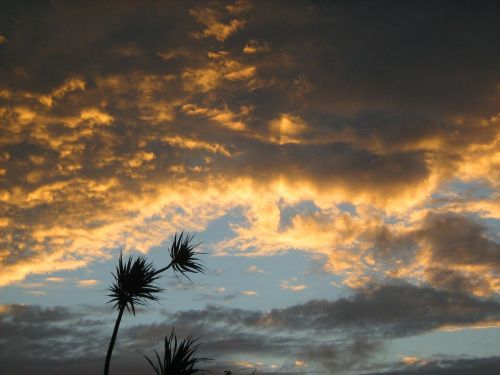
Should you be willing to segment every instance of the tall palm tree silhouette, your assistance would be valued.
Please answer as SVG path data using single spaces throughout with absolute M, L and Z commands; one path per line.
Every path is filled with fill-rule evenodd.
M 143 256 L 139 256 L 136 258 L 130 257 L 125 263 L 121 253 L 115 274 L 113 272 L 114 281 L 109 290 L 110 303 L 114 303 L 113 307 L 118 310 L 118 314 L 108 349 L 105 362 L 104 375 L 109 375 L 110 362 L 118 331 L 125 308 L 127 311 L 135 316 L 135 305 L 146 305 L 151 301 L 158 301 L 157 294 L 163 290 L 156 283 L 162 273 L 172 268 L 175 274 L 179 273 L 189 278 L 186 273 L 204 273 L 204 267 L 197 257 L 200 253 L 195 251 L 199 244 L 193 244 L 194 235 L 185 235 L 182 231 L 179 236 L 175 233 L 169 252 L 171 260 L 167 266 L 158 270 Z

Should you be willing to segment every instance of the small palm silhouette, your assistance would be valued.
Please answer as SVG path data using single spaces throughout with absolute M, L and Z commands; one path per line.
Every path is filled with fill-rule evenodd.
M 165 336 L 163 361 L 156 350 L 154 351 L 157 362 L 157 366 L 149 357 L 145 356 L 146 359 L 153 368 L 157 375 L 189 375 L 201 372 L 205 372 L 206 370 L 194 368 L 197 363 L 211 360 L 207 358 L 199 358 L 195 356 L 199 348 L 199 344 L 196 343 L 198 339 L 193 339 L 191 335 L 182 340 L 178 343 L 177 337 L 175 334 L 173 327 L 170 336 Z
M 135 305 L 146 305 L 149 300 L 155 301 L 159 299 L 155 294 L 163 290 L 154 283 L 160 276 L 158 272 L 154 268 L 153 264 L 148 262 L 144 256 L 140 256 L 134 260 L 132 256 L 124 265 L 122 255 L 120 253 L 119 263 L 116 270 L 116 274 L 113 272 L 114 284 L 109 288 L 111 300 L 108 302 L 115 302 L 114 307 L 119 310 L 126 307 L 128 311 L 135 315 Z
M 163 290 L 156 283 L 162 273 L 172 267 L 175 273 L 178 272 L 187 277 L 186 273 L 204 273 L 204 268 L 197 257 L 199 253 L 195 251 L 199 244 L 192 245 L 193 235 L 185 235 L 182 231 L 179 236 L 175 235 L 169 253 L 171 260 L 168 266 L 158 270 L 142 255 L 136 258 L 130 257 L 125 263 L 121 254 L 120 255 L 119 262 L 115 273 L 113 273 L 114 281 L 112 286 L 108 289 L 111 293 L 107 296 L 111 297 L 110 302 L 114 303 L 114 308 L 118 309 L 118 316 L 114 328 L 108 349 L 105 362 L 104 375 L 109 375 L 110 362 L 118 331 L 125 308 L 135 316 L 135 309 L 136 305 L 146 305 L 151 301 L 158 301 L 157 294 Z
M 168 266 L 157 271 L 158 274 L 165 271 L 172 267 L 174 274 L 178 272 L 189 279 L 189 278 L 186 274 L 187 272 L 198 273 L 204 273 L 204 266 L 199 261 L 197 256 L 205 253 L 196 252 L 195 249 L 201 244 L 192 244 L 195 235 L 185 235 L 182 231 L 178 237 L 175 233 L 169 253 L 171 260 L 170 264 Z

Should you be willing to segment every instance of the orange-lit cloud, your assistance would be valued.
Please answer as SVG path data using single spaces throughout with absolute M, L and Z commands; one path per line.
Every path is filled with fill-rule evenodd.
M 234 14 L 234 15 L 238 15 L 250 9 L 251 5 L 243 6 L 234 5 L 232 6 L 228 6 L 224 11 L 223 7 L 219 9 L 215 8 L 195 8 L 190 10 L 189 14 L 195 18 L 197 22 L 206 27 L 202 32 L 194 32 L 193 36 L 197 38 L 203 38 L 212 37 L 222 42 L 238 30 L 244 27 L 246 22 L 244 19 L 236 18 L 229 18 L 226 23 L 221 19 Z
M 243 290 L 245 291 L 241 291 L 240 294 L 248 296 L 256 296 L 259 294 L 255 291 L 251 290 Z
M 429 363 L 429 361 L 423 358 L 422 358 L 415 356 L 402 356 L 401 362 L 402 361 L 404 365 L 409 366 L 413 366 L 424 365 L 428 363 Z
M 249 2 L 221 3 L 172 11 L 172 16 L 187 21 L 175 32 L 156 33 L 146 44 L 138 34 L 121 40 L 122 21 L 96 18 L 94 28 L 83 35 L 76 19 L 63 24 L 76 42 L 70 46 L 59 38 L 61 24 L 51 24 L 50 42 L 43 51 L 33 51 L 33 65 L 18 59 L 8 60 L 0 89 L 0 177 L 1 285 L 19 281 L 32 274 L 47 274 L 84 267 L 122 247 L 146 252 L 166 239 L 176 230 L 202 231 L 236 207 L 242 211 L 243 220 L 230 223 L 234 235 L 206 249 L 218 255 L 266 256 L 298 249 L 323 261 L 323 270 L 341 275 L 344 285 L 359 288 L 375 280 L 389 278 L 410 279 L 448 289 L 453 285 L 484 297 L 499 292 L 496 228 L 500 212 L 498 191 L 500 178 L 499 80 L 492 69 L 480 69 L 480 77 L 467 83 L 467 91 L 460 84 L 469 67 L 440 50 L 442 60 L 456 62 L 456 70 L 427 68 L 424 73 L 413 65 L 421 56 L 401 45 L 394 46 L 401 56 L 412 56 L 394 66 L 383 60 L 375 46 L 386 42 L 376 39 L 360 48 L 356 43 L 340 43 L 335 32 L 322 36 L 322 49 L 308 33 L 295 40 L 284 26 L 275 24 L 267 16 L 277 10 L 272 3 L 256 7 Z M 319 14 L 304 19 L 302 10 L 291 7 L 282 15 L 296 21 L 303 31 L 310 30 Z M 68 61 L 59 71 L 47 63 L 63 53 Z M 2 48 L 19 48 L 18 57 L 27 55 L 21 44 L 15 46 L 9 32 L 9 41 Z M 423 92 L 408 81 L 410 71 L 427 91 Z M 103 58 L 97 61 L 86 60 L 96 47 Z M 117 40 L 103 50 L 108 35 L 117 35 Z M 19 30 L 18 38 L 30 40 L 28 30 Z M 443 242 L 458 243 L 462 248 L 447 249 Z M 124 14 L 135 14 L 135 7 L 119 9 Z M 374 62 L 367 68 L 356 59 Z M 461 236 L 459 228 L 468 228 L 468 235 Z M 460 92 L 471 92 L 466 101 Z M 286 284 L 289 289 L 302 285 Z M 477 189 L 462 187 L 477 184 Z M 276 32 L 262 33 L 272 27 Z
M 270 44 L 265 42 L 261 43 L 256 40 L 252 39 L 245 44 L 245 45 L 243 49 L 243 53 L 248 54 L 257 54 L 265 52 L 268 52 L 270 49 Z
M 294 292 L 298 292 L 303 290 L 307 288 L 307 285 L 303 284 L 297 284 L 297 279 L 295 278 L 290 279 L 292 280 L 284 280 L 280 283 L 280 287 L 285 290 L 289 290 Z
M 81 287 L 91 287 L 99 284 L 99 281 L 94 279 L 85 279 L 83 280 L 79 280 L 78 282 L 78 286 Z

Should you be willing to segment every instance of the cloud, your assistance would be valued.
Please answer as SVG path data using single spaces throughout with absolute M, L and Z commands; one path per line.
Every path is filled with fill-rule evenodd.
M 311 300 L 303 304 L 262 312 L 208 306 L 205 310 L 180 312 L 174 315 L 176 325 L 189 325 L 189 321 L 216 321 L 233 326 L 245 326 L 253 328 L 296 331 L 311 330 L 325 334 L 345 331 L 351 334 L 366 335 L 373 337 L 403 337 L 454 325 L 465 327 L 485 323 L 498 323 L 500 316 L 500 305 L 493 300 L 484 300 L 463 293 L 449 292 L 428 287 L 419 287 L 405 284 L 375 286 L 361 290 L 350 297 L 333 301 L 325 300 Z
M 24 7 L 9 3 L 2 32 L 9 39 L 2 47 L 0 100 L 2 128 L 0 144 L 0 232 L 0 286 L 22 280 L 27 276 L 85 267 L 97 259 L 109 258 L 119 246 L 144 252 L 160 244 L 176 230 L 204 231 L 210 223 L 238 207 L 245 219 L 232 224 L 234 236 L 214 245 L 215 253 L 264 256 L 295 249 L 324 259 L 324 270 L 341 275 L 344 285 L 357 288 L 386 277 L 411 278 L 450 290 L 468 290 L 484 297 L 498 292 L 498 243 L 491 234 L 497 226 L 500 137 L 498 128 L 499 78 L 495 63 L 498 50 L 491 50 L 497 5 L 476 5 L 474 13 L 462 4 L 451 10 L 439 4 L 421 10 L 412 5 L 385 4 L 376 13 L 361 4 L 291 4 L 286 7 L 270 2 L 253 7 L 250 2 L 195 4 L 152 4 L 127 4 L 117 10 L 105 5 L 80 5 L 77 11 L 65 3 Z M 466 184 L 480 181 L 487 194 L 466 196 L 448 187 L 455 182 Z M 33 44 L 40 34 L 47 36 L 45 45 Z M 300 38 L 289 34 L 292 23 Z M 420 28 L 424 19 L 429 28 Z M 447 23 L 439 21 L 447 13 Z
M 244 290 L 240 292 L 240 294 L 250 296 L 258 296 L 258 293 L 256 291 L 250 290 Z
M 439 375 L 451 375 L 480 374 L 491 375 L 495 374 L 496 369 L 500 363 L 500 357 L 490 357 L 488 358 L 476 358 L 452 359 L 434 360 L 408 368 L 401 368 L 395 371 L 385 371 L 382 373 L 364 373 L 364 375 L 380 375 L 384 374 L 389 375 L 428 375 L 432 374 Z
M 36 365 L 39 371 L 62 374 L 64 369 L 74 368 L 74 373 L 79 375 L 94 373 L 103 363 L 103 350 L 107 345 L 109 338 L 105 333 L 112 325 L 108 310 L 91 306 L 43 308 L 35 306 L 3 305 L 0 311 L 0 324 L 3 335 L 0 341 L 2 369 L 5 373 L 29 374 Z M 201 350 L 200 354 L 214 359 L 213 363 L 208 364 L 208 369 L 221 371 L 230 368 L 236 372 L 245 364 L 256 364 L 282 357 L 287 358 L 292 363 L 298 360 L 295 356 L 310 346 L 308 341 L 290 336 L 284 337 L 247 330 L 240 330 L 229 327 L 216 327 L 202 318 L 185 321 L 175 319 L 157 323 L 126 326 L 121 330 L 113 358 L 113 368 L 122 370 L 125 375 L 143 371 L 149 367 L 142 355 L 151 352 L 155 346 L 163 341 L 164 335 L 170 331 L 173 323 L 179 337 L 195 333 L 200 336 Z M 273 368 L 268 365 L 258 365 L 269 373 L 290 374 L 286 365 Z M 343 351 L 344 343 L 337 343 L 339 350 Z M 344 353 L 352 352 L 352 344 L 347 344 L 349 348 Z
M 213 369 L 228 368 L 237 369 L 240 363 L 263 363 L 262 372 L 288 374 L 292 368 L 317 373 L 348 370 L 367 371 L 375 366 L 378 354 L 383 353 L 385 340 L 394 337 L 405 337 L 454 325 L 464 327 L 487 322 L 498 322 L 500 318 L 500 306 L 497 301 L 481 299 L 468 295 L 437 290 L 432 288 L 398 284 L 376 286 L 358 291 L 349 297 L 333 300 L 312 300 L 305 303 L 268 311 L 249 310 L 210 305 L 198 310 L 170 311 L 162 309 L 163 321 L 123 326 L 114 359 L 116 369 L 124 366 L 124 371 L 144 371 L 147 365 L 140 353 L 150 353 L 153 348 L 161 343 L 165 334 L 174 326 L 179 337 L 195 333 L 200 337 L 201 355 L 214 358 Z M 87 374 L 102 365 L 102 353 L 108 342 L 108 333 L 113 321 L 109 308 L 99 308 L 95 306 L 49 307 L 14 305 L 1 305 L 0 310 L 0 324 L 3 334 L 0 343 L 2 364 L 7 373 L 27 374 L 37 363 L 43 371 L 56 373 L 76 363 L 88 363 L 80 369 L 82 375 Z M 454 366 L 459 364 L 443 358 L 426 361 L 406 361 L 404 371 L 427 371 L 431 368 Z M 483 359 L 477 359 L 463 364 L 479 366 Z M 389 369 L 402 367 L 402 363 L 389 364 Z M 277 361 L 283 365 L 274 368 L 270 365 Z
M 402 273 L 411 274 L 426 280 L 436 287 L 454 291 L 472 292 L 479 296 L 484 296 L 496 293 L 499 289 L 498 271 L 499 267 L 500 246 L 488 229 L 478 217 L 461 213 L 451 213 L 446 210 L 442 211 L 430 211 L 422 211 L 423 216 L 408 228 L 401 229 L 384 226 L 367 232 L 367 236 L 372 238 L 374 245 L 373 252 L 374 262 L 386 268 L 388 273 L 396 276 Z
M 434 329 L 447 325 L 465 325 L 477 323 L 483 321 L 498 321 L 500 305 L 492 300 L 483 300 L 459 293 L 452 293 L 441 291 L 428 287 L 417 287 L 409 285 L 386 285 L 366 289 L 359 292 L 350 298 L 335 301 L 317 300 L 310 301 L 302 305 L 298 305 L 283 309 L 272 310 L 260 318 L 259 322 L 265 325 L 293 329 L 311 329 L 321 331 L 333 330 L 347 327 L 355 332 L 359 328 L 364 331 L 372 331 L 372 335 L 392 336 L 403 336 Z
M 436 264 L 451 263 L 459 265 L 480 266 L 489 265 L 495 269 L 500 269 L 500 244 L 488 238 L 486 227 L 465 216 L 453 214 L 429 214 L 426 219 L 424 226 L 416 235 L 424 240 L 431 250 L 431 257 L 430 261 Z
M 380 342 L 374 342 L 362 337 L 358 337 L 346 345 L 340 347 L 334 344 L 328 345 L 318 345 L 305 349 L 303 353 L 299 354 L 301 367 L 310 363 L 322 363 L 324 368 L 329 372 L 341 371 L 345 369 L 360 369 L 367 368 L 370 357 L 383 347 Z
M 57 283 L 64 282 L 65 280 L 65 278 L 59 277 L 49 277 L 45 279 L 47 281 Z
M 294 292 L 298 292 L 304 290 L 308 286 L 304 284 L 297 284 L 297 280 L 296 278 L 292 278 L 290 281 L 286 280 L 284 280 L 280 283 L 280 287 L 285 290 L 289 290 Z
M 81 287 L 92 287 L 97 285 L 101 282 L 100 281 L 93 279 L 87 279 L 83 280 L 79 280 L 78 282 L 78 286 Z
M 261 43 L 257 40 L 251 39 L 245 45 L 243 49 L 243 53 L 246 54 L 257 54 L 265 52 L 267 52 L 271 49 L 269 43 L 265 42 Z
M 241 2 L 235 5 L 227 6 L 225 10 L 221 7 L 205 8 L 200 7 L 189 10 L 189 14 L 195 18 L 195 20 L 206 27 L 202 32 L 196 32 L 192 35 L 197 38 L 203 38 L 212 37 L 222 42 L 238 30 L 244 27 L 247 22 L 243 19 L 233 18 L 224 23 L 221 19 L 234 14 L 237 15 L 243 13 L 251 8 L 251 3 L 247 2 L 245 6 L 240 5 Z M 214 5 L 218 5 L 216 2 Z
M 48 323 L 53 323 L 68 320 L 75 317 L 76 315 L 70 312 L 67 308 L 61 307 L 44 308 L 39 306 L 19 305 L 2 305 L 0 312 L 3 316 L 8 316 L 13 323 L 41 324 Z

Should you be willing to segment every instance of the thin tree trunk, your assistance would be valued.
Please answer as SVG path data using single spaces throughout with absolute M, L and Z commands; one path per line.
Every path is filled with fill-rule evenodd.
M 114 347 L 119 327 L 125 307 L 126 306 L 121 306 L 119 310 L 119 312 L 114 328 L 110 343 L 108 349 L 106 358 L 104 371 L 104 375 L 108 375 L 109 373 L 109 369 L 110 365 L 111 357 Z

